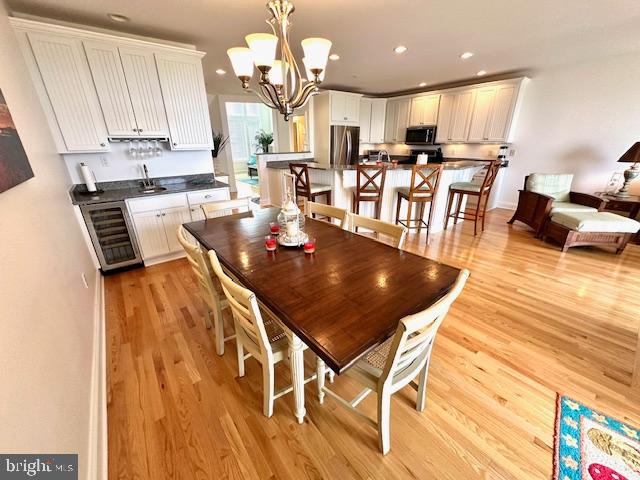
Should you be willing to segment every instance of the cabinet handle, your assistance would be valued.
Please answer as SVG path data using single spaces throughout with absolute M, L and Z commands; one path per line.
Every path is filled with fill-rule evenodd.
M 165 215 L 166 217 L 166 213 L 162 213 L 163 218 Z
M 177 146 L 177 143 L 175 142 L 174 141 L 173 146 Z
M 203 197 L 205 198 L 211 198 L 212 195 L 208 194 Z
M 348 120 L 348 117 L 344 117 L 344 120 Z
M 101 143 L 100 144 L 101 147 L 105 147 L 107 145 L 104 143 L 105 142 Z
M 137 128 L 133 128 L 132 130 L 133 132 L 137 132 L 138 131 Z
M 157 218 L 161 217 L 161 214 L 157 214 L 156 217 L 159 217 Z
M 144 131 L 142 129 L 138 129 L 138 132 L 141 133 Z

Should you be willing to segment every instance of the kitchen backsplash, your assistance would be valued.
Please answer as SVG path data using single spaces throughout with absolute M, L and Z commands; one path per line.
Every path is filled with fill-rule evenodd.
M 142 165 L 146 163 L 151 177 L 161 177 L 191 174 L 213 173 L 213 167 L 211 151 L 170 151 L 166 144 L 162 144 L 162 155 L 144 159 L 132 158 L 129 153 L 129 142 L 112 142 L 111 151 L 98 154 L 69 154 L 63 156 L 73 184 L 83 183 L 79 165 L 83 162 L 94 172 L 98 182 L 134 179 L 142 177 Z

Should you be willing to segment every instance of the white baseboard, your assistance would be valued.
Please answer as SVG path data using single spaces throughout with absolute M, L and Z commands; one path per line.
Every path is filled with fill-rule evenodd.
M 100 272 L 96 270 L 95 289 L 94 327 L 93 334 L 90 409 L 88 449 L 88 459 L 87 478 L 94 480 L 107 480 L 107 457 L 108 453 L 107 432 L 106 360 L 105 315 L 104 281 Z
M 500 208 L 512 210 L 516 210 L 517 206 L 517 203 L 511 202 L 498 201 L 496 204 L 496 208 Z
M 177 252 L 176 252 L 165 255 L 144 260 L 145 267 L 150 266 L 169 261 L 175 260 L 181 258 L 186 257 L 186 253 L 182 250 Z

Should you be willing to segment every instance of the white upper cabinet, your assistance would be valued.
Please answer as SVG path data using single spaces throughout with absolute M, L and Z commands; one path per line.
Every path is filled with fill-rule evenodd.
M 471 89 L 457 92 L 442 94 L 440 102 L 436 136 L 436 143 L 441 143 L 454 142 L 458 143 L 467 141 L 472 110 L 475 97 L 475 89 Z
M 136 119 L 138 134 L 145 137 L 157 136 L 166 138 L 169 134 L 166 115 L 160 85 L 153 52 L 149 50 L 139 48 L 120 46 L 119 51 L 130 97 Z
M 168 123 L 171 140 L 171 148 L 175 150 L 200 150 L 212 148 L 213 144 L 207 100 L 201 61 L 200 57 L 195 55 L 166 53 L 156 53 L 155 56 Z
M 411 111 L 410 115 L 409 126 L 432 125 L 436 125 L 438 117 L 438 110 L 440 99 L 440 94 L 435 95 L 430 95 L 414 97 L 411 101 Z
M 477 88 L 476 97 L 468 137 L 468 142 L 505 142 L 510 140 L 510 135 L 518 93 L 519 86 L 513 83 L 506 83 L 487 87 Z
M 371 143 L 370 137 L 371 123 L 372 99 L 368 98 L 361 98 L 360 103 L 360 119 L 359 123 L 360 129 L 360 134 L 359 138 L 361 143 Z
M 390 143 L 404 143 L 406 138 L 406 132 L 409 122 L 409 116 L 411 99 L 407 98 L 406 99 L 388 100 L 386 108 L 386 115 L 384 133 L 384 141 Z
M 357 94 L 335 91 L 330 91 L 330 120 L 331 124 L 342 125 L 349 125 L 358 126 L 360 119 L 360 101 L 361 95 Z
M 386 105 L 387 100 L 383 98 L 377 98 L 375 99 L 371 99 L 371 111 L 370 134 L 369 138 L 371 143 L 384 143 Z
M 107 132 L 95 89 L 83 49 L 81 40 L 72 37 L 44 32 L 28 32 L 27 36 L 40 77 L 55 119 L 49 118 L 51 128 L 57 126 L 64 145 L 58 144 L 60 153 L 87 152 L 100 152 L 108 150 Z

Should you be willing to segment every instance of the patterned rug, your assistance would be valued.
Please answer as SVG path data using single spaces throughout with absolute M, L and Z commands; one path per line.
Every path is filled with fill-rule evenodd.
M 601 414 L 565 396 L 558 395 L 555 432 L 554 480 L 640 480 L 640 430 Z

